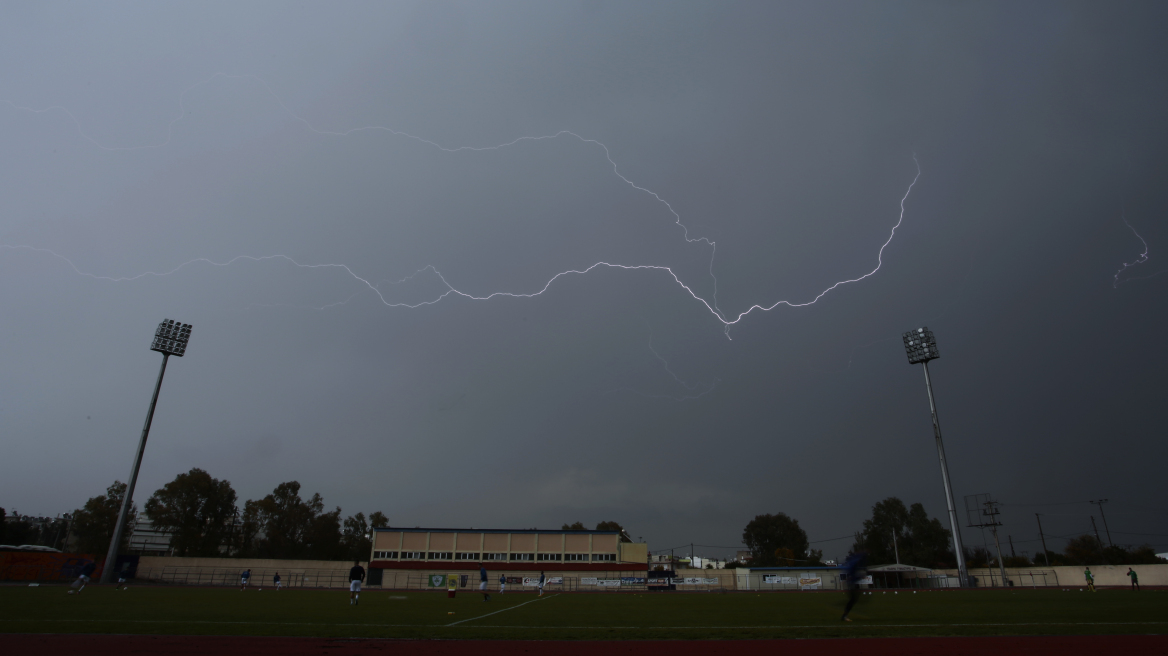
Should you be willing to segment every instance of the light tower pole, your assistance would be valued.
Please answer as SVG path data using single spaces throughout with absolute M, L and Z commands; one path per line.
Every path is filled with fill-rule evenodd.
M 923 366 L 940 466 L 951 526 L 953 543 L 958 569 L 958 574 L 961 588 L 968 586 L 968 575 L 964 557 L 961 538 L 940 427 L 927 362 L 940 357 L 933 333 L 924 326 L 916 330 L 903 333 L 903 340 L 910 365 L 920 362 Z
M 117 556 L 129 511 L 132 506 L 132 500 L 140 467 L 168 360 L 170 355 L 183 356 L 190 337 L 191 325 L 164 319 L 158 327 L 150 350 L 157 351 L 163 354 L 163 359 L 140 439 L 115 527 L 111 540 L 101 578 L 101 583 L 110 583 L 114 580 Z
M 1100 511 L 1103 522 L 1105 526 L 1105 531 L 1108 537 L 1109 541 L 1109 546 L 1113 546 L 1109 530 L 1103 510 L 1103 504 L 1108 502 L 1108 499 L 1099 499 L 1101 500 L 1090 501 L 1091 504 L 1097 505 Z

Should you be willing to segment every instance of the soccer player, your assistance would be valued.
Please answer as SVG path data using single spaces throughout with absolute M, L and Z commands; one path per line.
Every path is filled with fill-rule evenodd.
M 541 570 L 538 585 L 538 589 L 539 591 L 537 595 L 542 596 L 544 588 L 545 582 L 545 574 Z
M 78 579 L 72 584 L 68 594 L 79 594 L 84 588 L 86 584 L 90 582 L 91 577 L 96 568 L 95 562 L 89 559 L 81 568 Z
M 281 578 L 278 572 L 275 572 L 273 579 L 273 584 L 278 592 L 282 587 Z
M 241 591 L 244 591 L 247 586 L 248 586 L 251 574 L 249 568 L 243 571 L 241 575 Z
M 124 584 L 126 584 L 126 579 L 123 577 L 119 577 L 115 586 L 114 590 L 121 590 L 129 586 Z
M 1085 578 L 1087 583 L 1087 587 L 1090 591 L 1095 592 L 1094 579 L 1093 575 L 1088 566 L 1085 570 Z
M 1137 573 L 1133 569 L 1129 567 L 1127 574 L 1130 578 L 1133 591 L 1139 591 L 1138 577 Z
M 484 564 L 480 563 L 480 584 L 479 588 L 484 596 L 484 602 L 490 601 L 490 596 L 488 592 L 487 593 L 488 577 Z
M 500 590 L 500 594 L 503 594 L 505 592 L 506 580 L 506 576 L 501 574 L 499 580 Z
M 361 584 L 365 577 L 365 570 L 360 566 L 359 561 L 354 561 L 354 565 L 350 570 L 349 576 L 350 580 L 350 599 L 351 605 L 358 605 L 359 601 L 359 593 L 361 588 Z
M 859 582 L 861 578 L 866 576 L 865 564 L 866 556 L 864 552 L 850 554 L 843 566 L 849 593 L 849 598 L 843 614 L 840 621 L 851 622 L 852 620 L 848 617 L 860 594 Z

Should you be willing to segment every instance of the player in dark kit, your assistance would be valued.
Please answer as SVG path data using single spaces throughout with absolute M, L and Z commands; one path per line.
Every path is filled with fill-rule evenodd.
M 860 579 L 866 577 L 865 563 L 866 559 L 866 554 L 862 552 L 851 554 L 845 562 L 843 568 L 849 593 L 849 599 L 840 621 L 848 622 L 853 621 L 848 617 L 860 594 Z
M 360 565 L 358 561 L 355 561 L 353 566 L 350 570 L 349 576 L 350 580 L 350 601 L 351 605 L 358 605 L 359 601 L 359 593 L 361 588 L 361 584 L 365 577 L 365 570 Z
M 245 569 L 241 574 L 241 591 L 244 591 L 249 584 L 251 574 L 249 569 Z

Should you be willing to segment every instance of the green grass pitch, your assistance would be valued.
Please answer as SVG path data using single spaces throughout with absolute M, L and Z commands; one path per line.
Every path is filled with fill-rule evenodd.
M 243 593 L 237 588 L 132 587 L 125 591 L 93 585 L 79 595 L 67 595 L 62 585 L 34 587 L 0 586 L 0 633 L 107 633 L 132 634 L 505 639 L 725 639 L 984 635 L 1147 634 L 1168 632 L 1168 590 L 1102 590 L 1096 593 L 1058 590 L 998 590 L 880 593 L 864 596 L 852 614 L 854 623 L 840 623 L 844 593 L 703 593 L 521 594 L 493 595 L 490 603 L 477 594 L 463 590 L 452 600 L 443 592 L 401 592 L 366 590 L 355 607 L 348 603 L 348 591 L 250 589 Z

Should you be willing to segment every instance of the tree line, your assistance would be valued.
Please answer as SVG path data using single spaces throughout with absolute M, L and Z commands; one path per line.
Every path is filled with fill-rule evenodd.
M 295 480 L 281 483 L 269 494 L 258 500 L 247 500 L 240 510 L 237 494 L 228 481 L 216 479 L 202 469 L 193 468 L 157 490 L 147 499 L 141 512 L 156 530 L 171 534 L 170 551 L 175 556 L 227 556 L 282 559 L 363 560 L 368 558 L 372 549 L 371 529 L 389 526 L 386 516 L 378 511 L 367 516 L 361 512 L 342 518 L 340 506 L 328 511 L 320 494 L 315 492 L 308 500 L 301 497 L 301 484 Z M 81 553 L 104 553 L 108 548 L 126 489 L 125 483 L 116 480 L 103 494 L 88 499 L 83 507 L 73 512 L 69 532 L 75 542 L 70 547 Z M 131 527 L 137 520 L 140 511 L 134 503 L 126 524 Z M 128 554 L 130 530 L 126 530 L 120 550 Z
M 874 565 L 899 563 L 932 569 L 956 569 L 956 558 L 950 542 L 950 532 L 938 518 L 929 518 L 921 502 L 907 506 L 898 497 L 890 497 L 873 505 L 871 518 L 864 520 L 861 530 L 856 532 L 851 552 L 866 552 L 868 563 Z M 745 528 L 741 539 L 751 553 L 744 566 L 762 567 L 822 565 L 822 551 L 811 549 L 805 532 L 796 520 L 783 513 L 757 515 Z M 1040 551 L 1033 560 L 1024 555 L 1002 553 L 1003 566 L 1014 567 L 1102 564 L 1119 565 L 1150 564 L 1168 562 L 1156 556 L 1152 546 L 1103 546 L 1093 535 L 1083 535 L 1069 540 L 1063 552 L 1047 551 L 1044 558 Z M 964 552 L 967 568 L 998 567 L 996 551 L 980 547 L 965 547 Z

